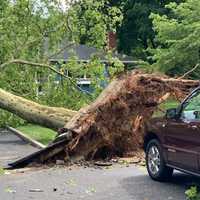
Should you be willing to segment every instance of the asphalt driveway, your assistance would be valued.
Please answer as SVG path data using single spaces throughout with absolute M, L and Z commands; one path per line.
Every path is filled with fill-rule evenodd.
M 40 200 L 78 200 L 82 199 L 87 200 L 184 200 L 185 196 L 184 192 L 188 187 L 194 183 L 200 183 L 200 179 L 180 173 L 175 173 L 171 181 L 167 183 L 161 183 L 152 181 L 148 176 L 144 167 L 143 168 L 132 165 L 129 166 L 117 164 L 108 168 L 81 167 L 79 166 L 52 168 L 45 169 L 37 168 L 26 171 L 9 171 L 4 175 L 0 176 L 0 200 L 27 200 L 31 199 Z M 0 132 L 0 166 L 4 165 L 10 161 L 12 161 L 37 150 L 36 149 L 8 131 L 2 130 Z
M 8 163 L 12 162 L 16 160 L 34 152 L 38 151 L 38 149 L 29 144 L 20 138 L 10 131 L 9 131 L 5 129 L 0 129 L 0 167 L 6 167 Z
M 163 200 L 184 200 L 185 196 L 184 192 L 188 186 L 194 183 L 198 183 L 199 179 L 191 176 L 179 173 L 175 173 L 172 179 L 169 183 L 161 183 L 152 181 L 147 175 L 144 168 L 133 166 L 128 167 L 117 165 L 107 169 L 99 169 L 79 167 L 75 166 L 71 168 L 67 167 L 63 168 L 38 169 L 29 171 L 22 173 L 21 172 L 0 176 L 0 199 L 5 200 L 27 200 L 31 199 L 40 200 L 77 200 L 81 199 L 88 200 Z

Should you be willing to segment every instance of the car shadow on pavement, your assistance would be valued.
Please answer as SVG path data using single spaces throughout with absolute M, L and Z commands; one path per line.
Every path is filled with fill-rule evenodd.
M 140 175 L 123 179 L 121 182 L 122 187 L 127 191 L 133 200 L 182 200 L 186 199 L 185 192 L 190 186 L 195 185 L 200 185 L 200 178 L 178 172 L 174 174 L 172 178 L 167 182 L 157 182 L 150 179 L 148 175 Z

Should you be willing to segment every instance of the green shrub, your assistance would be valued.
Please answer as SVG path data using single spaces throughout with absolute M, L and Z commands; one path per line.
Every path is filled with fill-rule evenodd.
M 200 200 L 200 195 L 199 190 L 197 186 L 193 186 L 185 192 L 186 196 L 188 200 Z

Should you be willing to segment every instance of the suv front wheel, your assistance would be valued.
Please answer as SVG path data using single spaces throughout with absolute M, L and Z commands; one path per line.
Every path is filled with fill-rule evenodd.
M 172 176 L 173 172 L 173 169 L 166 166 L 165 163 L 161 146 L 158 140 L 154 139 L 152 140 L 150 140 L 147 146 L 146 151 L 146 160 L 147 170 L 151 178 L 158 181 L 164 181 L 168 179 Z

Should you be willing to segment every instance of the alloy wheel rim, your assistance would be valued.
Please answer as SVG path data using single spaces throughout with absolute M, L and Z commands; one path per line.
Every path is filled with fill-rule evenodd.
M 153 146 L 155 145 L 151 146 L 148 152 L 148 165 L 150 172 L 154 175 L 158 173 L 160 169 L 160 154 L 158 149 L 157 146 Z

